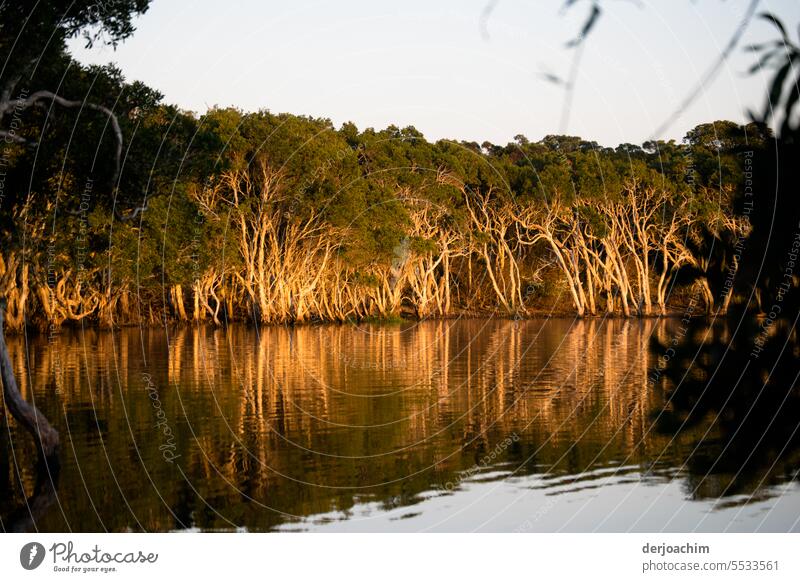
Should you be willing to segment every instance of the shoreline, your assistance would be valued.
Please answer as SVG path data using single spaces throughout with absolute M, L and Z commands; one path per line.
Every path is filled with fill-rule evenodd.
M 275 323 L 263 323 L 251 320 L 239 319 L 217 325 L 210 320 L 190 321 L 171 320 L 159 322 L 128 323 L 107 327 L 94 322 L 90 325 L 80 325 L 80 323 L 66 323 L 56 328 L 45 327 L 29 324 L 13 331 L 5 331 L 8 337 L 29 336 L 48 336 L 62 332 L 85 331 L 110 332 L 134 328 L 147 329 L 166 328 L 173 329 L 193 327 L 200 327 L 224 330 L 232 326 L 241 326 L 252 328 L 347 326 L 369 325 L 394 326 L 434 321 L 472 320 L 527 321 L 556 320 L 570 320 L 583 321 L 681 319 L 685 316 L 685 311 L 678 309 L 669 309 L 667 314 L 634 315 L 626 316 L 619 313 L 605 313 L 580 316 L 564 311 L 551 311 L 535 310 L 523 315 L 516 315 L 485 312 L 466 312 L 442 316 L 430 316 L 421 318 L 409 317 L 368 318 L 339 321 L 313 320 L 297 322 Z M 693 315 L 693 319 L 715 320 L 715 314 Z

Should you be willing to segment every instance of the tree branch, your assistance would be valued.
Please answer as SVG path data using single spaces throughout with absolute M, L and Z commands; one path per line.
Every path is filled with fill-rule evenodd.
M 70 108 L 85 108 L 102 113 L 107 117 L 113 131 L 116 142 L 115 155 L 115 168 L 111 186 L 116 190 L 121 168 L 121 162 L 123 146 L 123 137 L 121 127 L 117 117 L 112 110 L 102 105 L 90 102 L 75 100 L 69 100 L 50 91 L 42 90 L 32 93 L 28 98 L 9 100 L 0 103 L 0 120 L 10 109 L 23 110 L 39 104 L 42 100 L 49 100 L 63 107 Z
M 745 14 L 723 50 L 698 83 L 673 112 L 652 134 L 651 139 L 655 140 L 660 138 L 680 117 L 695 100 L 714 80 L 725 62 L 738 44 L 754 15 L 760 0 L 751 0 Z
M 50 424 L 46 417 L 33 405 L 27 402 L 20 394 L 13 371 L 3 333 L 4 314 L 6 305 L 6 298 L 0 298 L 0 376 L 3 386 L 3 397 L 4 405 L 11 414 L 34 438 L 41 461 L 47 462 L 52 459 L 56 460 L 59 444 L 59 434 Z
M 23 110 L 40 104 L 45 100 L 49 100 L 63 107 L 70 108 L 82 107 L 101 113 L 107 117 L 113 131 L 116 143 L 114 158 L 115 164 L 114 173 L 112 179 L 112 189 L 116 191 L 121 170 L 121 162 L 123 147 L 123 134 L 116 114 L 109 108 L 95 103 L 76 100 L 69 100 L 52 92 L 43 90 L 38 91 L 23 99 L 19 99 L 0 101 L 0 120 L 10 110 Z M 113 210 L 115 217 L 121 221 L 128 221 L 133 219 L 141 213 L 147 210 L 147 202 L 143 205 L 135 208 L 130 214 L 122 215 L 115 206 Z M 32 145 L 27 139 L 5 130 L 0 130 L 0 137 L 11 140 L 17 143 Z

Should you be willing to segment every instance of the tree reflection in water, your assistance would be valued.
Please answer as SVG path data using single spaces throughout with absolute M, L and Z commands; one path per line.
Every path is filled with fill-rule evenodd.
M 54 346 L 32 338 L 28 344 L 27 375 L 25 345 L 16 339 L 9 346 L 23 397 L 30 396 L 31 385 L 64 439 L 57 507 L 32 519 L 42 531 L 162 531 L 187 528 L 271 530 L 303 519 L 348 519 L 365 511 L 378 514 L 409 506 L 407 514 L 426 513 L 425 499 L 444 498 L 458 511 L 462 492 L 480 482 L 503 483 L 566 498 L 594 488 L 597 504 L 604 504 L 615 486 L 640 483 L 663 488 L 679 479 L 697 498 L 769 495 L 772 486 L 792 479 L 796 447 L 781 450 L 790 422 L 766 426 L 778 408 L 782 419 L 798 418 L 794 396 L 782 407 L 779 393 L 764 394 L 755 409 L 750 406 L 758 387 L 744 379 L 727 404 L 723 383 L 700 400 L 682 388 L 668 395 L 647 380 L 658 363 L 650 341 L 669 341 L 677 320 L 454 320 L 395 325 L 274 327 L 257 330 L 237 325 L 224 330 L 183 327 L 169 331 L 126 329 L 113 333 L 93 331 L 62 335 Z M 36 472 L 15 465 L 14 455 L 30 454 L 14 423 L 3 426 L 1 515 L 4 529 L 10 529 L 8 517 L 36 487 Z M 159 409 L 174 435 L 176 458 L 172 463 L 164 456 L 165 435 L 157 429 Z M 712 413 L 724 403 L 725 413 L 714 423 Z M 158 392 L 157 411 L 149 385 Z

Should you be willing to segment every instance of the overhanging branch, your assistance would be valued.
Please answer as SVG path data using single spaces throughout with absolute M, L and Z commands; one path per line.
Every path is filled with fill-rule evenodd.
M 96 103 L 84 101 L 67 99 L 50 91 L 42 90 L 33 93 L 25 98 L 0 101 L 0 120 L 10 111 L 19 111 L 41 105 L 43 101 L 50 101 L 66 108 L 84 108 L 99 112 L 106 116 L 111 126 L 116 143 L 114 155 L 114 171 L 112 179 L 112 189 L 116 192 L 121 171 L 121 163 L 123 147 L 123 134 L 116 114 L 109 108 Z M 24 145 L 35 145 L 27 139 L 12 132 L 0 129 L 0 138 Z M 117 219 L 123 221 L 128 221 L 133 219 L 148 208 L 146 204 L 136 208 L 129 214 L 123 215 L 114 206 L 114 214 Z

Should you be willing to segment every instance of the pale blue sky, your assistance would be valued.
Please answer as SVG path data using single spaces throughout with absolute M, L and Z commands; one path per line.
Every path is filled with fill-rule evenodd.
M 448 138 L 505 143 L 521 132 L 534 141 L 559 129 L 564 90 L 541 79 L 543 69 L 566 78 L 573 53 L 564 44 L 578 32 L 590 5 L 581 1 L 566 14 L 559 12 L 564 0 L 498 0 L 487 22 L 488 38 L 482 36 L 481 17 L 488 0 L 319 2 L 315 1 L 202 0 L 191 2 L 153 0 L 150 11 L 137 22 L 137 33 L 115 51 L 105 46 L 86 51 L 78 39 L 71 44 L 74 55 L 84 63 L 117 62 L 129 80 L 140 80 L 164 93 L 168 101 L 200 113 L 215 105 L 330 117 L 337 126 L 349 119 L 361 128 L 414 125 L 430 139 Z M 668 0 L 648 1 L 606 0 L 602 18 L 588 39 L 567 132 L 611 146 L 621 142 L 642 143 L 665 120 L 719 53 L 739 22 L 750 0 Z M 663 137 L 680 138 L 697 123 L 718 119 L 745 120 L 745 107 L 761 106 L 766 80 L 764 75 L 744 75 L 754 58 L 739 48 L 711 86 Z M 783 19 L 794 38 L 800 21 L 800 3 L 796 0 L 762 0 L 759 11 L 771 11 Z M 741 46 L 776 37 L 775 30 L 759 19 L 751 24 Z

